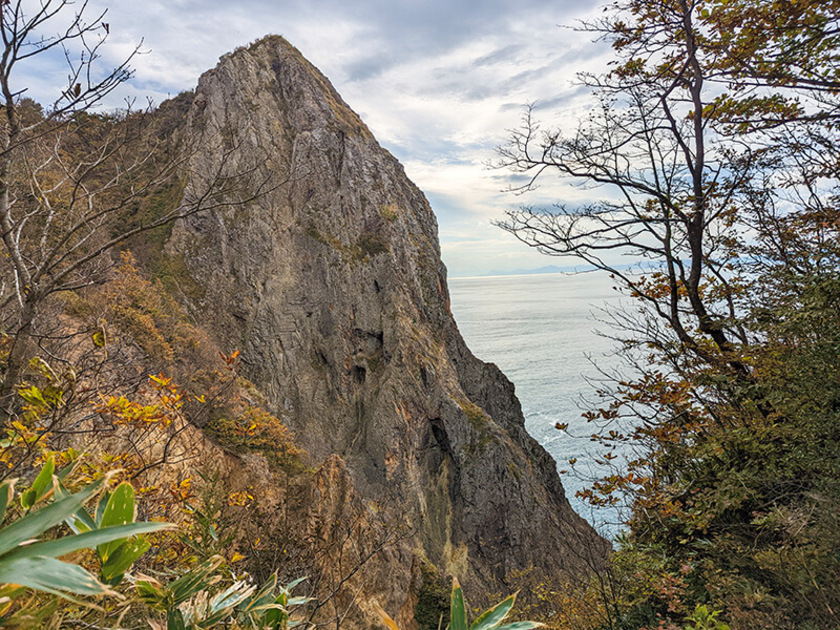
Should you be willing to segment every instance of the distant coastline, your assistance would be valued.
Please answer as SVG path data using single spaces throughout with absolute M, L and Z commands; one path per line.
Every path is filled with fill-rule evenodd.
M 450 276 L 450 279 L 485 278 L 508 276 L 521 276 L 534 275 L 557 274 L 574 274 L 595 271 L 595 267 L 563 266 L 550 265 L 537 268 L 527 269 L 501 270 L 494 270 L 482 273 L 470 275 L 456 275 Z
M 542 267 L 526 269 L 502 270 L 494 270 L 486 272 L 467 275 L 450 275 L 449 280 L 502 277 L 511 276 L 524 276 L 558 274 L 571 275 L 601 271 L 594 266 L 584 265 L 573 265 L 567 266 L 550 265 Z M 620 265 L 613 265 L 613 268 L 619 270 L 649 270 L 652 266 L 637 262 Z

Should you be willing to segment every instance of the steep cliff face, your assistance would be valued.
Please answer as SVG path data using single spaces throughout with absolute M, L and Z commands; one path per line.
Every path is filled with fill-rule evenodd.
M 249 173 L 248 181 L 261 192 L 252 202 L 220 199 L 216 207 L 176 224 L 166 252 L 182 260 L 202 294 L 192 294 L 190 307 L 226 351 L 241 350 L 246 375 L 262 389 L 276 413 L 288 423 L 317 463 L 336 453 L 345 463 L 358 497 L 379 502 L 386 513 L 404 516 L 411 525 L 411 544 L 417 554 L 442 569 L 496 588 L 510 571 L 534 566 L 548 571 L 582 568 L 582 553 L 602 558 L 606 545 L 570 508 L 550 457 L 524 430 L 522 413 L 511 384 L 495 366 L 478 361 L 465 346 L 450 312 L 445 269 L 440 258 L 436 222 L 427 200 L 323 76 L 281 37 L 270 37 L 224 57 L 218 66 L 201 77 L 188 117 L 187 134 L 203 142 L 193 157 L 185 196 L 203 189 L 201 174 Z M 410 579 L 395 582 L 405 599 Z M 411 573 L 411 563 L 393 570 Z

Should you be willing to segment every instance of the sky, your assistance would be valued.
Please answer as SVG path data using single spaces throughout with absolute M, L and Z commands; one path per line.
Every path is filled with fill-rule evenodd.
M 574 265 L 574 260 L 553 259 L 537 253 L 494 225 L 507 210 L 522 205 L 547 206 L 553 203 L 578 204 L 598 193 L 547 176 L 537 191 L 520 196 L 505 191 L 515 181 L 512 172 L 487 166 L 497 159 L 495 148 L 505 142 L 508 130 L 518 126 L 526 104 L 533 103 L 545 127 L 574 128 L 575 121 L 584 117 L 592 101 L 587 91 L 574 83 L 578 72 L 604 70 L 609 57 L 608 47 L 569 27 L 598 14 L 598 1 L 572 0 L 241 0 L 237 2 L 208 0 L 89 0 L 86 14 L 91 21 L 104 9 L 110 33 L 102 50 L 102 65 L 118 64 L 140 44 L 142 53 L 133 59 L 134 78 L 111 98 L 116 108 L 128 97 L 143 105 L 148 97 L 157 103 L 195 86 L 201 73 L 215 66 L 220 55 L 272 33 L 284 36 L 328 77 L 347 103 L 360 115 L 380 143 L 403 163 L 410 178 L 425 192 L 438 218 L 443 259 L 452 278 L 537 268 L 547 265 Z M 40 61 L 19 69 L 19 80 L 34 99 L 45 102 L 67 72 Z

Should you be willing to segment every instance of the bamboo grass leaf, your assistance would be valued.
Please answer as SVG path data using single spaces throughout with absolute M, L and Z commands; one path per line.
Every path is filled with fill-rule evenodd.
M 105 508 L 99 521 L 99 528 L 107 528 L 132 523 L 135 516 L 135 493 L 130 483 L 124 481 L 110 494 Z M 109 556 L 114 553 L 126 540 L 116 539 L 98 546 L 97 551 L 103 562 L 107 562 Z
M 6 510 L 13 498 L 14 494 L 14 486 L 15 480 L 9 480 L 0 484 L 0 525 L 5 518 Z
M 19 548 L 5 555 L 0 561 L 3 562 L 7 559 L 12 559 L 39 556 L 59 557 L 84 548 L 93 548 L 97 545 L 117 539 L 123 539 L 140 534 L 153 532 L 173 527 L 171 524 L 152 522 L 140 522 L 100 529 L 76 535 L 65 536 L 55 540 L 37 543 Z
M 516 594 L 514 594 L 497 604 L 480 615 L 471 625 L 470 630 L 489 630 L 499 625 L 510 612 L 515 602 Z
M 522 621 L 516 622 L 495 627 L 495 630 L 531 630 L 535 628 L 540 628 L 545 626 L 545 624 L 539 622 L 529 621 Z
M 39 499 L 43 497 L 50 488 L 55 468 L 55 464 L 54 457 L 50 457 L 46 462 L 28 490 L 21 495 L 21 506 L 27 510 L 31 509 Z
M 108 595 L 118 595 L 81 567 L 49 557 L 37 556 L 12 559 L 0 563 L 0 583 L 17 584 L 56 595 L 65 598 L 74 599 L 67 594 L 87 596 Z
M 457 579 L 453 577 L 453 583 L 451 595 L 450 624 L 450 630 L 467 630 L 467 623 L 466 606 L 462 589 Z
M 104 480 L 100 479 L 75 494 L 64 497 L 36 511 L 28 513 L 22 518 L 0 530 L 0 556 L 7 553 L 22 543 L 36 538 L 52 527 L 59 524 L 70 514 L 77 510 L 92 496 L 98 491 Z
M 118 547 L 117 550 L 110 554 L 109 558 L 102 566 L 100 570 L 100 580 L 107 584 L 114 586 L 120 583 L 125 572 L 150 548 L 151 544 L 146 538 L 136 538 L 127 541 Z

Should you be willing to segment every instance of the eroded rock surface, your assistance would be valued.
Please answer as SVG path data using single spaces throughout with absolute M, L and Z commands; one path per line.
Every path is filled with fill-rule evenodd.
M 222 58 L 218 66 L 201 77 L 188 117 L 187 132 L 204 143 L 190 164 L 193 174 L 249 173 L 252 187 L 264 186 L 255 201 L 234 204 L 234 198 L 177 224 L 167 247 L 169 255 L 181 259 L 203 294 L 191 296 L 190 308 L 226 351 L 241 350 L 246 376 L 259 386 L 277 414 L 287 422 L 317 464 L 337 454 L 348 470 L 356 495 L 410 525 L 409 545 L 417 556 L 445 571 L 498 592 L 509 572 L 534 567 L 550 572 L 583 569 L 585 556 L 603 558 L 607 544 L 571 510 L 550 456 L 524 431 L 522 413 L 512 385 L 494 365 L 478 361 L 465 346 L 450 312 L 445 268 L 441 262 L 435 217 L 422 192 L 408 180 L 400 163 L 384 149 L 323 76 L 281 37 L 270 37 Z M 391 601 L 409 608 L 416 562 L 394 561 Z M 203 190 L 202 177 L 193 175 L 184 195 Z

